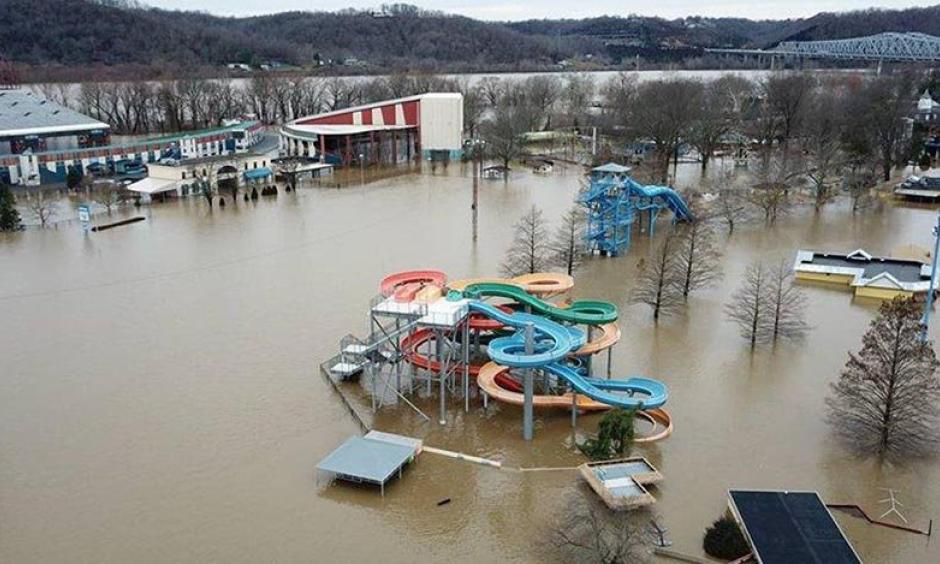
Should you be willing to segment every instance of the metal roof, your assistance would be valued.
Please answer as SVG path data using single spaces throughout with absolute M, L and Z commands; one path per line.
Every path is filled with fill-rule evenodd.
M 30 91 L 21 89 L 0 90 L 0 137 L 4 137 L 85 131 L 97 129 L 109 129 L 109 125 L 53 102 L 46 100 Z
M 757 559 L 762 564 L 860 564 L 861 560 L 816 492 L 760 491 L 730 490 L 729 495 L 733 509 L 741 524 Z
M 325 458 L 317 466 L 317 470 L 323 471 L 374 483 L 383 484 L 400 468 L 416 454 L 416 447 L 383 440 L 353 436 L 348 439 Z
M 630 167 L 621 165 L 614 163 L 608 163 L 603 165 L 596 167 L 591 170 L 594 172 L 605 173 L 624 174 L 628 173 L 633 169 Z

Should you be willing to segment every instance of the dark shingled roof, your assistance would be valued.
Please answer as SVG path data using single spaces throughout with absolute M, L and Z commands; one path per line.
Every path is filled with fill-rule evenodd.
M 860 564 L 861 561 L 816 492 L 755 491 L 731 490 L 729 494 L 733 505 L 756 556 L 761 564 Z

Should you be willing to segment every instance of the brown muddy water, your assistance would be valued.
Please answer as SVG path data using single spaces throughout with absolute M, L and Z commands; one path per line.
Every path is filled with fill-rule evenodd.
M 579 178 L 572 170 L 541 177 L 519 172 L 510 182 L 482 182 L 479 243 L 470 238 L 470 179 L 454 166 L 343 189 L 307 188 L 280 198 L 210 210 L 196 199 L 145 208 L 148 221 L 87 236 L 74 227 L 2 236 L 0 251 L 0 561 L 5 562 L 531 562 L 561 559 L 549 546 L 551 531 L 574 497 L 592 495 L 573 471 L 522 473 L 483 467 L 424 453 L 382 497 L 370 488 L 316 486 L 314 467 L 318 460 L 359 429 L 317 371 L 317 364 L 335 354 L 342 335 L 367 331 L 367 305 L 384 273 L 429 266 L 458 277 L 494 274 L 511 236 L 511 224 L 535 201 L 555 220 L 571 203 Z M 612 300 L 622 308 L 623 339 L 613 352 L 614 374 L 658 377 L 668 383 L 675 435 L 637 452 L 650 458 L 666 476 L 653 511 L 678 550 L 699 555 L 703 529 L 724 510 L 727 488 L 817 489 L 828 502 L 856 502 L 877 514 L 883 486 L 899 489 L 906 517 L 917 527 L 940 515 L 940 460 L 890 467 L 855 459 L 833 440 L 823 419 L 826 389 L 862 336 L 875 308 L 833 288 L 807 287 L 813 331 L 805 342 L 750 353 L 721 309 L 750 260 L 793 256 L 797 248 L 886 252 L 902 244 L 930 246 L 933 211 L 891 206 L 854 215 L 840 202 L 815 215 L 800 209 L 771 230 L 754 224 L 723 237 L 725 281 L 693 297 L 685 314 L 653 324 L 649 310 L 626 304 L 638 260 L 650 246 L 643 238 L 626 257 L 590 260 L 577 277 L 575 296 Z M 374 420 L 378 428 L 422 437 L 430 445 L 503 460 L 507 466 L 570 466 L 580 463 L 568 414 L 540 414 L 533 443 L 522 441 L 520 408 L 475 403 L 466 415 L 454 399 L 446 426 L 423 423 L 407 407 L 385 409 Z M 846 515 L 836 517 L 867 562 L 938 562 L 940 550 L 925 537 L 871 527 Z M 345 389 L 365 413 L 369 397 L 352 384 Z M 595 431 L 598 416 L 582 416 L 577 433 Z M 433 400 L 418 403 L 433 415 Z

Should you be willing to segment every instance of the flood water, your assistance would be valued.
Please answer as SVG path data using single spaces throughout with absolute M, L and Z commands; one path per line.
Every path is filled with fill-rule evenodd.
M 457 165 L 344 189 L 308 188 L 273 199 L 210 210 L 198 198 L 143 208 L 147 221 L 87 236 L 77 227 L 2 235 L 0 249 L 0 562 L 417 562 L 537 562 L 561 558 L 550 546 L 553 527 L 574 498 L 592 496 L 575 471 L 519 473 L 424 454 L 380 495 L 374 489 L 316 485 L 314 464 L 359 428 L 317 370 L 318 363 L 336 354 L 345 333 L 366 334 L 368 305 L 383 275 L 398 270 L 433 266 L 455 277 L 495 275 L 511 236 L 512 224 L 534 201 L 555 222 L 571 204 L 580 178 L 572 169 L 544 177 L 521 172 L 508 182 L 482 182 L 479 242 L 471 244 L 469 179 Z M 799 209 L 769 230 L 758 224 L 739 227 L 731 238 L 722 233 L 724 281 L 691 297 L 686 313 L 654 324 L 647 308 L 627 303 L 638 261 L 650 246 L 642 237 L 627 257 L 589 260 L 576 277 L 575 297 L 611 300 L 621 308 L 622 340 L 612 353 L 615 376 L 647 375 L 667 382 L 675 433 L 664 442 L 634 449 L 654 462 L 665 476 L 651 514 L 668 529 L 675 550 L 700 555 L 702 532 L 725 508 L 728 488 L 816 490 L 829 502 L 858 503 L 877 516 L 884 486 L 899 489 L 905 516 L 918 528 L 940 513 L 940 460 L 890 467 L 855 459 L 833 440 L 824 421 L 824 398 L 851 350 L 855 350 L 875 308 L 840 290 L 806 286 L 812 331 L 807 341 L 750 352 L 721 310 L 750 260 L 793 256 L 798 248 L 887 252 L 903 244 L 931 245 L 932 210 L 888 206 L 854 215 L 840 202 L 814 217 L 811 209 Z M 573 466 L 585 461 L 573 448 L 570 415 L 537 413 L 535 440 L 527 444 L 521 439 L 521 408 L 474 403 L 467 414 L 452 400 L 446 426 L 423 422 L 406 407 L 385 409 L 373 421 L 378 429 L 421 437 L 429 445 L 502 460 L 507 467 Z M 937 562 L 940 550 L 925 537 L 869 526 L 847 515 L 836 517 L 866 562 Z M 368 395 L 353 383 L 344 388 L 363 414 L 368 412 Z M 599 416 L 581 416 L 576 433 L 594 432 Z M 436 420 L 433 399 L 417 403 Z

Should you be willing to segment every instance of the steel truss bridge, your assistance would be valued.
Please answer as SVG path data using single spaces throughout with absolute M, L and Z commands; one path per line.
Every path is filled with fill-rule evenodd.
M 835 40 L 805 41 L 792 41 L 782 42 L 773 49 L 705 49 L 712 53 L 750 55 L 791 58 L 807 58 L 853 60 L 865 60 L 883 62 L 940 62 L 940 37 L 914 32 L 905 33 L 888 32 L 870 36 Z

